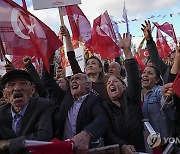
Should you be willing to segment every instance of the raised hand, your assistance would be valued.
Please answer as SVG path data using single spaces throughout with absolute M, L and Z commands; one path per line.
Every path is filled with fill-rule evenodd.
M 31 58 L 27 56 L 26 55 L 23 59 L 23 62 L 25 66 L 30 63 L 31 63 Z
M 130 59 L 134 57 L 133 56 L 131 52 L 131 43 L 132 37 L 131 33 L 130 35 L 126 33 L 123 33 L 123 39 L 120 34 L 119 34 L 118 38 L 119 36 L 119 41 L 117 41 L 117 45 L 121 48 L 123 49 L 126 59 Z
M 70 35 L 68 29 L 67 30 L 66 25 L 65 27 L 64 25 L 60 27 L 60 33 L 61 35 L 66 37 L 70 37 Z
M 148 40 L 152 39 L 152 35 L 151 32 L 152 34 L 151 29 L 151 25 L 149 20 L 144 22 L 146 23 L 145 24 L 141 24 L 142 26 L 141 30 L 143 31 L 145 39 Z

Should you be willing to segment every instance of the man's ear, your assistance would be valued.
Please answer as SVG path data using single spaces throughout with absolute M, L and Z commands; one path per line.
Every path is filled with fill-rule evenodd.
M 35 92 L 35 86 L 36 85 L 32 84 L 31 89 L 31 95 L 32 97 Z
M 6 101 L 8 97 L 6 92 L 7 91 L 3 90 L 3 96 Z

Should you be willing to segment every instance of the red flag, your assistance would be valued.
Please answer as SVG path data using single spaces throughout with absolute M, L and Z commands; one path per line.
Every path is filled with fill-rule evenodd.
M 145 66 L 142 61 L 138 53 L 137 52 L 134 54 L 134 58 L 137 60 L 140 70 L 141 74 L 144 70 L 145 68 Z
M 167 43 L 167 42 L 163 36 L 159 29 L 157 29 L 156 43 L 159 55 L 162 59 L 166 59 L 172 51 L 171 50 L 168 44 Z
M 75 40 L 79 41 L 84 42 L 84 43 L 90 39 L 91 35 L 91 27 L 90 23 L 82 11 L 78 6 L 79 5 L 71 5 L 73 6 L 68 6 L 64 7 L 66 8 L 66 13 L 68 17 L 72 32 L 72 36 L 73 40 Z
M 113 25 L 109 16 L 108 12 L 106 10 L 101 16 L 101 28 L 112 40 L 116 41 L 116 36 L 114 30 Z
M 52 142 L 54 143 L 50 144 L 46 144 L 42 145 L 31 146 L 27 147 L 31 152 L 33 154 L 73 154 L 73 146 L 72 141 L 61 141 L 57 139 L 53 139 Z
M 25 0 L 22 0 L 23 7 L 22 5 L 22 7 L 26 10 L 27 10 L 27 6 Z
M 174 92 L 176 93 L 179 98 L 180 96 L 180 70 L 178 74 L 178 76 L 177 74 L 175 81 L 174 79 L 173 88 Z
M 167 22 L 166 21 L 163 25 L 159 25 L 157 22 L 153 22 L 154 25 L 159 29 L 168 35 L 173 39 L 176 44 L 177 44 L 177 40 L 175 32 L 172 24 L 170 24 Z
M 86 46 L 90 49 L 96 53 L 101 55 L 101 59 L 112 59 L 118 56 L 120 56 L 119 52 L 120 50 L 116 43 L 102 30 L 101 23 L 101 17 L 102 17 L 101 15 L 94 20 L 94 21 L 92 33 L 91 38 L 87 43 L 86 41 Z
M 7 54 L 14 55 L 21 55 L 34 56 L 41 57 L 47 70 L 49 70 L 49 65 L 48 61 L 51 56 L 62 44 L 62 42 L 61 42 L 53 31 L 37 18 L 33 15 L 28 12 L 17 4 L 12 1 L 5 0 L 1 0 L 0 3 L 1 8 L 0 11 L 0 34 L 3 42 L 7 42 L 6 43 Z
M 148 49 L 140 49 L 140 57 L 142 60 L 143 62 L 146 58 L 147 60 L 147 58 L 149 55 L 148 51 L 146 50 Z

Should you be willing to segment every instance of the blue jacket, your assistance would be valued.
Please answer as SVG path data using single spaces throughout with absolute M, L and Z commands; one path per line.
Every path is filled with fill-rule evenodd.
M 145 119 L 149 119 L 149 121 L 151 125 L 156 132 L 159 132 L 162 138 L 165 137 L 171 137 L 172 135 L 172 127 L 173 114 L 175 110 L 173 106 L 172 108 L 173 105 L 168 106 L 164 106 L 162 110 L 161 111 L 162 101 L 162 93 L 161 88 L 159 85 L 155 85 L 152 89 L 152 90 L 148 92 L 146 97 L 145 97 L 142 109 L 143 110 L 143 114 Z

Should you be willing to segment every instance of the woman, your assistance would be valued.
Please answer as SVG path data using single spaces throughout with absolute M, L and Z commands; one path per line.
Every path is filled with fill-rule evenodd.
M 141 108 L 140 104 L 141 94 L 141 82 L 140 75 L 137 63 L 138 62 L 134 59 L 130 49 L 131 41 L 131 37 L 124 35 L 122 40 L 120 36 L 120 47 L 123 48 L 126 60 L 124 64 L 127 72 L 127 76 L 128 86 L 126 87 L 122 79 L 116 76 L 110 76 L 107 82 L 107 89 L 108 95 L 110 99 L 105 101 L 103 105 L 108 115 L 110 122 L 109 130 L 107 132 L 104 137 L 105 145 L 119 144 L 121 152 L 124 154 L 131 154 L 137 151 L 141 151 L 141 152 L 145 151 L 143 133 L 143 125 L 142 121 L 143 117 Z
M 93 56 L 87 60 L 85 71 L 85 72 L 90 78 L 92 82 L 92 89 L 93 93 L 97 94 L 98 96 L 99 94 L 102 99 L 107 99 L 108 97 L 106 90 L 106 88 L 104 80 L 104 73 L 103 66 L 101 62 L 97 57 Z M 61 26 L 60 30 L 62 35 L 65 37 L 66 43 L 66 47 L 68 59 L 70 63 L 73 74 L 79 73 L 82 72 L 80 67 L 75 57 L 74 49 L 73 49 L 71 41 L 70 35 L 66 27 L 65 26 Z
M 166 100 L 168 99 L 164 100 L 164 99 L 162 95 L 162 90 L 160 85 L 162 84 L 162 81 L 160 77 L 160 72 L 153 66 L 147 66 L 144 70 L 142 74 L 142 85 L 143 89 L 142 92 L 142 96 L 141 96 L 143 104 L 142 108 L 144 117 L 145 119 L 149 119 L 150 123 L 155 131 L 160 133 L 161 137 L 171 137 L 172 135 L 172 122 L 174 109 L 172 106 L 172 104 L 164 105 L 164 101 L 168 101 Z
M 94 93 L 100 95 L 102 99 L 107 99 L 108 97 L 106 89 L 104 75 L 104 71 L 102 63 L 97 57 L 93 56 L 91 57 L 87 60 L 87 61 L 85 69 L 85 72 L 89 77 L 92 82 L 92 88 L 94 89 L 92 89 Z

